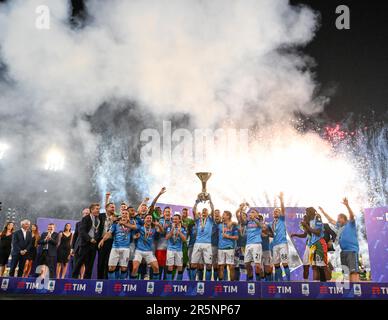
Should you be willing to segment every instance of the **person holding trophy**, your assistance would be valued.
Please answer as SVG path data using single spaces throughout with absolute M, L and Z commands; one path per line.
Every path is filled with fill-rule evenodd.
M 166 266 L 168 267 L 166 280 L 171 281 L 173 280 L 173 271 L 175 267 L 177 271 L 177 280 L 181 281 L 183 277 L 183 244 L 186 240 L 187 233 L 186 228 L 182 225 L 181 216 L 178 214 L 174 214 L 171 225 L 167 226 L 165 239 L 168 241 L 167 248 L 167 253 Z
M 214 206 L 211 200 L 210 194 L 206 192 L 206 183 L 212 173 L 202 172 L 197 174 L 202 183 L 202 192 L 198 196 L 193 208 L 193 212 L 195 219 L 196 238 L 193 249 L 191 260 L 191 264 L 192 280 L 196 280 L 196 275 L 200 264 L 203 263 L 206 265 L 206 279 L 207 281 L 211 280 L 212 272 L 212 246 L 211 241 L 214 222 Z M 203 208 L 201 213 L 197 212 L 197 207 L 199 203 L 209 201 L 210 209 L 210 215 L 209 210 L 206 206 Z

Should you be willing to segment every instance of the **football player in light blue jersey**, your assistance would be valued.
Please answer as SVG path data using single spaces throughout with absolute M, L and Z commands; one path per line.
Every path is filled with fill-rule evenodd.
M 181 281 L 183 277 L 183 244 L 186 240 L 186 235 L 187 235 L 185 227 L 182 226 L 181 221 L 181 216 L 178 214 L 174 214 L 172 225 L 169 225 L 166 230 L 166 235 L 165 237 L 168 242 L 167 249 L 167 255 L 166 264 L 168 269 L 167 274 L 167 280 L 171 281 L 173 276 L 173 271 L 175 267 L 177 271 L 177 280 Z
M 235 277 L 234 268 L 234 257 L 236 242 L 238 239 L 238 230 L 236 224 L 231 221 L 232 215 L 230 211 L 223 211 L 222 222 L 217 225 L 219 238 L 218 243 L 218 254 L 219 280 L 227 279 L 227 274 L 225 278 L 225 267 L 229 267 L 230 280 L 233 281 Z
M 280 204 L 280 208 L 275 208 L 273 214 L 273 218 L 272 229 L 274 236 L 272 243 L 273 255 L 273 263 L 275 267 L 275 281 L 281 281 L 283 277 L 282 278 L 282 274 L 281 265 L 282 265 L 285 273 L 287 281 L 290 281 L 290 270 L 288 264 L 289 251 L 288 246 L 286 225 L 285 218 L 284 196 L 282 191 L 279 196 Z
M 219 209 L 215 209 L 214 212 L 214 222 L 213 226 L 211 243 L 212 245 L 212 251 L 213 271 L 213 280 L 216 281 L 218 280 L 218 251 L 219 233 L 218 224 L 221 223 L 222 219 L 221 214 Z
M 115 272 L 117 265 L 119 265 L 121 271 L 120 274 L 120 279 L 126 279 L 130 253 L 131 231 L 137 228 L 136 223 L 130 223 L 128 210 L 124 208 L 121 212 L 121 216 L 120 220 L 116 223 L 112 224 L 109 230 L 98 244 L 98 248 L 103 247 L 105 241 L 113 237 L 113 242 L 112 247 L 109 258 L 108 267 L 108 279 L 117 279 Z
M 348 198 L 344 198 L 342 202 L 346 208 L 349 215 L 349 219 L 345 214 L 341 213 L 338 216 L 336 221 L 329 216 L 321 207 L 320 210 L 325 216 L 329 222 L 332 229 L 336 231 L 337 235 L 338 242 L 341 250 L 340 256 L 341 264 L 344 268 L 343 269 L 344 274 L 349 277 L 349 281 L 354 282 L 359 282 L 359 245 L 357 233 L 357 229 L 355 215 L 349 204 Z
M 262 241 L 262 262 L 263 268 L 264 270 L 262 271 L 263 277 L 266 281 L 272 281 L 273 279 L 273 271 L 272 256 L 270 244 L 270 238 L 273 238 L 273 233 L 271 228 L 269 224 L 265 223 L 266 227 L 267 227 L 266 230 L 262 230 L 262 235 L 261 233 Z M 263 223 L 264 223 L 264 217 L 261 215 L 259 215 L 259 221 Z
M 168 241 L 167 241 L 165 233 L 158 233 L 155 247 L 156 247 L 155 255 L 157 259 L 159 267 L 160 274 L 160 278 L 162 281 L 162 279 L 166 280 L 167 270 L 166 262 L 167 252 Z M 163 211 L 163 217 L 160 218 L 159 222 L 163 227 L 164 231 L 165 230 L 172 224 L 171 212 L 171 208 L 169 207 L 165 207 Z
M 211 242 L 214 220 L 213 216 L 214 214 L 214 207 L 209 195 L 209 202 L 211 210 L 210 215 L 207 207 L 203 208 L 201 213 L 197 213 L 197 206 L 201 201 L 198 197 L 193 208 L 193 213 L 195 218 L 196 238 L 191 259 L 192 266 L 191 264 L 192 279 L 195 280 L 198 268 L 200 264 L 204 263 L 206 266 L 206 280 L 211 280 L 212 270 L 212 251 Z
M 133 262 L 133 268 L 131 276 L 131 279 L 136 279 L 139 266 L 143 259 L 144 259 L 146 263 L 150 265 L 153 271 L 153 280 L 159 280 L 159 267 L 155 256 L 152 250 L 154 238 L 157 231 L 163 233 L 164 231 L 162 226 L 157 222 L 152 222 L 152 214 L 147 214 L 144 218 L 144 225 L 137 225 L 137 230 L 140 235 L 138 239 L 136 248 L 135 255 Z
M 241 269 L 245 268 L 244 261 L 244 256 L 246 245 L 247 238 L 246 231 L 246 225 L 247 217 L 246 208 L 250 205 L 247 203 L 242 203 L 239 207 L 236 212 L 236 217 L 238 222 L 238 226 L 237 226 L 239 233 L 238 232 L 239 237 L 237 243 L 235 253 L 235 280 L 240 281 Z
M 247 240 L 245 252 L 244 257 L 244 262 L 246 266 L 247 272 L 247 281 L 253 281 L 253 275 L 252 262 L 255 266 L 256 281 L 260 281 L 261 277 L 262 250 L 262 240 L 261 235 L 263 230 L 265 231 L 267 228 L 265 224 L 259 220 L 259 213 L 253 208 L 248 215 L 248 220 L 246 223 L 246 228 Z

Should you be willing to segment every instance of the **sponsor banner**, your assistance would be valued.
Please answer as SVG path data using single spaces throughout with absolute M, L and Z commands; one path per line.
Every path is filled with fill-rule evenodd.
M 288 282 L 290 283 L 263 282 L 262 285 L 261 298 L 268 299 L 350 299 L 388 299 L 388 285 L 380 283 L 362 283 L 322 282 Z
M 50 280 L 45 284 L 31 278 L 27 279 L 21 278 L 2 278 L 1 281 L 0 293 L 21 294 L 46 294 L 58 296 L 110 297 L 165 297 L 192 298 L 207 299 L 205 298 L 256 299 L 260 298 L 260 283 L 248 282 L 212 282 L 176 281 L 172 282 L 166 281 L 154 281 L 106 280 L 102 281 L 94 280 L 82 280 L 66 279 Z
M 372 208 L 364 210 L 365 225 L 366 229 L 369 252 L 372 280 L 376 282 L 380 282 L 384 283 L 388 282 L 388 211 L 388 207 L 381 207 L 379 208 Z
M 21 278 L 0 278 L 0 295 L 9 294 L 31 294 L 38 295 L 94 297 L 125 297 L 154 298 L 158 297 L 165 298 L 171 297 L 180 298 L 187 298 L 210 299 L 214 298 L 231 299 L 346 299 L 383 299 L 388 300 L 388 284 L 380 283 L 342 283 L 330 282 L 324 283 L 312 282 L 211 282 L 177 281 L 173 282 L 165 281 L 135 281 L 119 280 L 115 281 L 107 280 L 102 281 L 90 280 L 77 280 L 69 279 L 51 280 L 42 283 L 31 278 L 27 279 Z

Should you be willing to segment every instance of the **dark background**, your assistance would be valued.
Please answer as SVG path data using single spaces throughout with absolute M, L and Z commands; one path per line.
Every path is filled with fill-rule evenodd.
M 292 0 L 291 4 L 306 4 L 321 13 L 321 26 L 314 39 L 304 51 L 315 59 L 317 64 L 315 71 L 323 93 L 335 88 L 330 102 L 325 109 L 325 114 L 334 121 L 340 121 L 352 115 L 360 117 L 370 118 L 374 112 L 374 120 L 380 119 L 387 113 L 388 91 L 387 85 L 388 81 L 388 1 L 374 0 L 353 1 L 345 0 Z M 350 30 L 338 30 L 334 24 L 338 16 L 335 11 L 338 5 L 347 5 L 350 10 Z

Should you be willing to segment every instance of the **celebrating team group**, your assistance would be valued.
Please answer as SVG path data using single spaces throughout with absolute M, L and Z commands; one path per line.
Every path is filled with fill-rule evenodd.
M 242 280 L 241 267 L 246 268 L 246 281 L 290 281 L 289 254 L 283 193 L 279 195 L 280 207 L 273 210 L 273 222 L 267 224 L 262 215 L 246 203 L 242 203 L 236 211 L 237 222 L 232 220 L 232 212 L 215 209 L 209 194 L 207 204 L 200 212 L 196 208 L 203 200 L 198 197 L 192 210 L 192 218 L 187 208 L 183 208 L 180 213 L 173 214 L 170 207 L 161 208 L 156 206 L 158 199 L 167 190 L 163 187 L 149 207 L 147 197 L 136 209 L 123 203 L 120 206 L 120 213 L 115 213 L 115 204 L 109 201 L 110 193 L 106 194 L 105 213 L 100 213 L 100 205 L 96 202 L 82 212 L 84 216 L 75 229 L 79 240 L 74 256 L 72 278 L 79 278 L 81 268 L 85 268 L 84 278 L 91 278 L 96 252 L 98 252 L 98 278 L 119 279 L 127 279 L 182 280 L 185 270 L 189 280 Z M 330 264 L 328 260 L 328 250 L 333 244 L 333 238 L 327 238 L 324 226 L 320 215 L 313 207 L 306 208 L 306 213 L 300 225 L 303 232 L 299 234 L 292 234 L 291 237 L 306 238 L 306 249 L 303 259 L 305 280 L 308 280 L 308 271 L 312 267 L 314 280 L 323 281 L 331 280 Z M 342 201 L 349 213 L 349 218 L 344 214 L 339 214 L 338 221 L 334 221 L 323 209 L 319 208 L 328 220 L 341 249 L 341 263 L 350 280 L 358 281 L 358 241 L 354 215 L 346 198 Z

